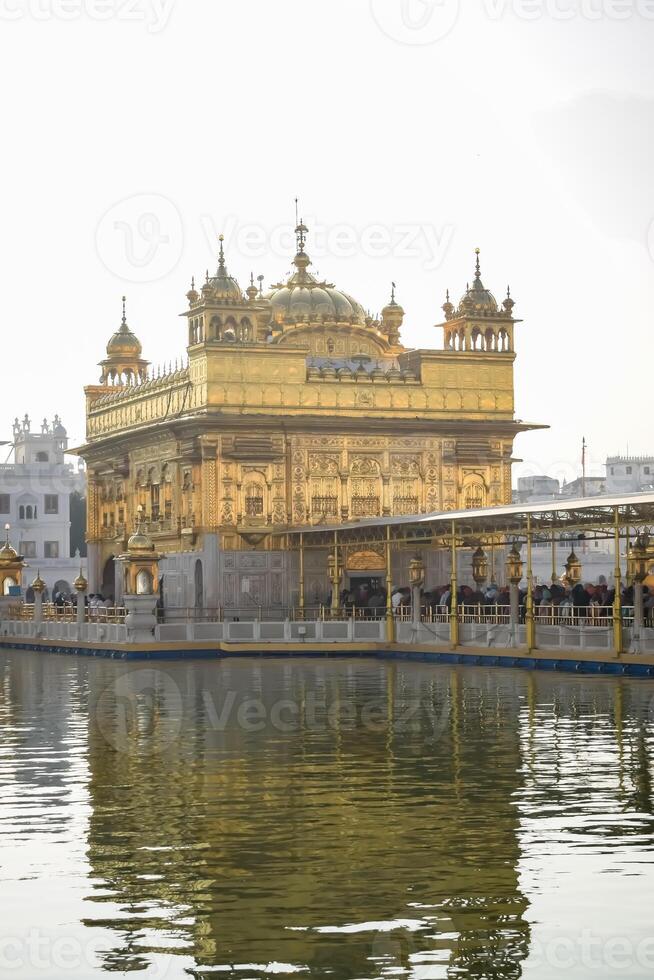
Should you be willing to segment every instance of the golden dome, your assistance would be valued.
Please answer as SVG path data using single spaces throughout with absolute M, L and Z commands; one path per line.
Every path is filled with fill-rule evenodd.
M 306 227 L 301 223 L 296 229 L 298 240 L 298 250 L 293 262 L 295 270 L 286 283 L 278 283 L 264 297 L 270 304 L 273 324 L 282 325 L 293 325 L 299 322 L 345 322 L 365 327 L 369 319 L 363 307 L 351 296 L 325 281 L 318 281 L 308 270 L 311 260 L 304 250 Z
M 127 541 L 127 549 L 130 555 L 146 554 L 149 555 L 154 553 L 154 544 L 151 538 L 144 531 L 142 522 L 140 519 L 136 529 Z
M 224 238 L 220 234 L 219 239 L 220 244 L 218 268 L 214 277 L 208 278 L 203 288 L 203 294 L 209 296 L 214 300 L 227 303 L 242 304 L 244 300 L 243 293 L 238 283 L 228 272 L 226 268 L 223 244 Z
M 76 578 L 73 583 L 73 587 L 77 593 L 83 593 L 87 591 L 88 587 L 88 582 L 84 576 L 80 567 L 80 573 Z
M 141 356 L 142 350 L 142 346 L 127 324 L 125 307 L 126 297 L 122 297 L 123 307 L 122 320 L 119 328 L 112 336 L 107 345 L 106 351 L 109 357 Z
M 5 525 L 6 539 L 4 544 L 0 550 L 0 567 L 15 564 L 20 562 L 21 558 L 9 542 L 9 525 Z
M 477 316 L 490 315 L 496 315 L 498 311 L 498 304 L 492 293 L 484 287 L 480 275 L 480 250 L 476 248 L 476 263 L 475 276 L 472 287 L 468 287 L 459 304 L 459 313 Z
M 40 570 L 39 570 L 36 577 L 31 584 L 33 591 L 37 593 L 41 593 L 46 589 L 46 584 L 44 580 L 40 576 Z

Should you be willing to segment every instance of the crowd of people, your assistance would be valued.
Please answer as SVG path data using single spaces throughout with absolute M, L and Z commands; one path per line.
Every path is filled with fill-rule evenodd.
M 90 618 L 100 618 L 104 610 L 112 609 L 114 606 L 114 598 L 109 596 L 106 597 L 99 593 L 84 595 L 84 603 Z M 56 615 L 63 616 L 67 613 L 72 613 L 77 607 L 77 594 L 58 591 L 54 595 L 52 601 Z
M 533 590 L 534 609 L 557 617 L 587 615 L 593 618 L 611 617 L 615 597 L 615 589 L 609 586 L 604 577 L 600 577 L 598 584 L 578 583 L 572 586 L 560 582 L 536 585 Z M 378 618 L 385 614 L 387 599 L 386 589 L 373 580 L 351 589 L 344 589 L 339 595 L 339 608 L 348 614 Z M 499 586 L 492 583 L 478 589 L 464 584 L 457 590 L 457 602 L 459 606 L 476 607 L 488 613 L 510 607 L 510 591 L 508 586 Z M 451 588 L 449 584 L 425 591 L 421 590 L 421 614 L 447 613 L 451 607 Z M 408 586 L 395 587 L 391 594 L 391 606 L 396 616 L 408 614 L 411 606 L 411 590 Z M 643 585 L 643 608 L 645 625 L 654 625 L 654 591 Z M 634 584 L 621 588 L 621 603 L 624 610 L 634 606 Z M 520 619 L 524 620 L 527 595 L 526 587 L 519 590 Z M 331 605 L 331 595 L 326 605 Z

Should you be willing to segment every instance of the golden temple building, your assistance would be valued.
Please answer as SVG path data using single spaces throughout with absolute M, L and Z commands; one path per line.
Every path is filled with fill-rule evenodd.
M 88 539 L 90 589 L 120 598 L 121 588 L 112 559 L 123 552 L 140 506 L 157 550 L 167 556 L 162 564 L 165 603 L 176 608 L 257 605 L 268 608 L 294 603 L 298 593 L 292 558 L 278 533 L 288 527 L 343 522 L 364 518 L 509 504 L 514 437 L 532 427 L 514 418 L 514 302 L 509 293 L 500 305 L 482 282 L 478 249 L 473 281 L 457 305 L 445 300 L 442 349 L 406 349 L 401 338 L 404 313 L 393 292 L 380 317 L 374 318 L 351 296 L 313 275 L 306 247 L 307 227 L 299 223 L 292 276 L 266 292 L 251 279 L 245 292 L 228 271 L 221 236 L 217 272 L 187 292 L 185 365 L 154 374 L 125 318 L 108 342 L 99 384 L 86 387 L 86 443 L 79 450 L 88 468 Z M 324 554 L 306 555 L 307 600 L 324 598 L 329 590 Z M 345 574 L 379 573 L 381 567 L 373 553 L 346 559 Z

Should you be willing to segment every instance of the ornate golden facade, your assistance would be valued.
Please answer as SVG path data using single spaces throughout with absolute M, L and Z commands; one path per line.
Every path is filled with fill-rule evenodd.
M 515 434 L 529 427 L 515 420 L 513 392 L 514 334 L 513 300 L 508 296 L 501 306 L 482 284 L 478 256 L 474 279 L 457 308 L 446 298 L 443 349 L 406 349 L 399 338 L 404 314 L 393 293 L 379 319 L 372 318 L 355 299 L 311 275 L 305 245 L 306 228 L 299 224 L 293 276 L 266 293 L 252 281 L 244 293 L 227 271 L 221 239 L 217 273 L 187 293 L 187 364 L 158 376 L 149 373 L 137 339 L 124 320 L 108 344 L 100 384 L 86 387 L 87 441 L 80 451 L 88 465 L 88 537 L 94 587 L 99 587 L 107 561 L 121 552 L 141 505 L 158 550 L 168 554 L 201 552 L 212 541 L 220 554 L 255 550 L 262 555 L 280 546 L 271 532 L 302 524 L 331 523 L 376 516 L 487 506 L 510 502 L 512 449 Z M 218 565 L 209 574 L 222 575 Z

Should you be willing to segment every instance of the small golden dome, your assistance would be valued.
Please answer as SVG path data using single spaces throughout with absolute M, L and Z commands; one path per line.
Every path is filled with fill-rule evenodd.
M 9 525 L 5 525 L 6 539 L 2 548 L 0 548 L 0 567 L 15 564 L 21 561 L 20 557 L 12 546 L 9 541 Z
M 31 584 L 31 587 L 35 593 L 43 593 L 46 588 L 46 584 L 40 576 L 40 570 L 39 570 L 36 577 Z
M 224 237 L 220 234 L 219 239 L 220 244 L 218 268 L 214 277 L 208 278 L 202 291 L 210 295 L 211 299 L 221 302 L 240 304 L 244 302 L 243 293 L 237 281 L 227 271 L 225 260 L 223 243 Z
M 154 553 L 154 544 L 152 540 L 144 530 L 141 509 L 139 507 L 139 512 L 137 526 L 135 531 L 128 540 L 127 545 L 128 554 L 137 555 L 141 554 L 149 555 Z
M 498 305 L 496 300 L 492 293 L 484 287 L 480 273 L 480 260 L 479 258 L 480 250 L 476 249 L 476 261 L 475 276 L 472 287 L 468 287 L 459 304 L 459 312 L 466 313 L 473 315 L 493 315 L 498 313 Z
M 73 583 L 73 587 L 77 593 L 83 593 L 87 591 L 88 587 L 88 582 L 84 576 L 80 567 L 80 573 L 76 578 Z
M 106 351 L 109 357 L 122 356 L 133 356 L 140 357 L 142 350 L 141 344 L 137 338 L 130 329 L 126 321 L 126 297 L 122 296 L 123 307 L 122 320 L 119 328 L 112 336 L 107 345 Z

